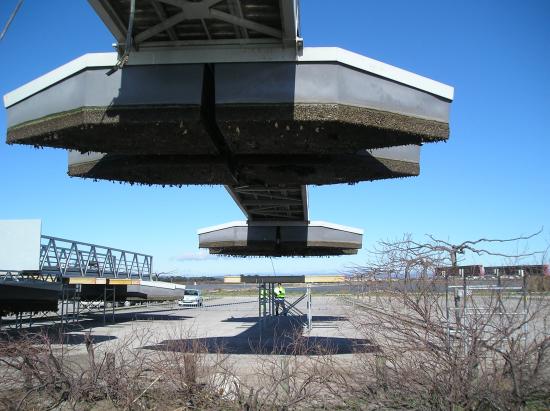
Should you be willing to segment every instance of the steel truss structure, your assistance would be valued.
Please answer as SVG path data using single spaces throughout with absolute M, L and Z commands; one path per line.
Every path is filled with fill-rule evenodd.
M 242 211 L 246 216 L 249 221 L 308 221 L 308 202 L 307 187 L 298 185 L 283 185 L 281 186 L 226 186 L 226 189 Z
M 0 283 L 8 281 L 17 281 L 22 278 L 21 273 L 20 271 L 6 270 L 4 270 L 0 269 Z
M 145 254 L 98 245 L 42 235 L 41 240 L 39 275 L 48 280 L 58 280 L 65 277 L 91 277 L 114 278 L 141 279 L 152 280 L 152 269 L 153 257 Z
M 120 48 L 128 46 L 127 38 L 132 37 L 131 46 L 136 49 L 215 45 L 237 45 L 241 47 L 249 45 L 296 47 L 299 37 L 299 0 L 205 0 L 200 2 L 183 0 L 147 0 L 143 1 L 127 0 L 87 0 L 115 37 Z

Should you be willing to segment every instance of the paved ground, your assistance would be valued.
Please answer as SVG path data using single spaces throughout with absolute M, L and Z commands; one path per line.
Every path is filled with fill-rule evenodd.
M 67 332 L 70 341 L 77 343 L 83 340 L 84 335 L 89 331 L 96 344 L 135 337 L 132 344 L 135 348 L 158 349 L 169 340 L 180 339 L 199 339 L 214 350 L 216 343 L 224 343 L 227 352 L 235 354 L 250 354 L 253 350 L 248 342 L 264 341 L 298 332 L 306 337 L 329 343 L 336 349 L 340 347 L 342 353 L 350 352 L 352 339 L 358 338 L 346 315 L 347 308 L 339 303 L 336 297 L 313 297 L 312 311 L 313 317 L 313 329 L 309 333 L 303 329 L 304 317 L 277 317 L 259 322 L 257 301 L 248 297 L 229 297 L 214 299 L 206 302 L 202 308 L 176 308 L 170 305 L 138 308 L 115 312 L 114 323 L 102 324 L 102 311 L 81 323 L 81 327 L 75 327 Z M 302 312 L 306 312 L 305 301 L 297 306 Z M 108 321 L 113 320 L 109 314 Z
M 287 346 L 291 345 L 293 337 L 299 335 L 303 336 L 301 351 L 312 353 L 318 348 L 340 354 L 349 354 L 363 343 L 347 319 L 348 308 L 343 305 L 337 297 L 321 296 L 313 296 L 312 303 L 313 326 L 310 332 L 305 327 L 306 317 L 271 317 L 259 322 L 257 298 L 243 296 L 214 298 L 205 302 L 202 308 L 179 308 L 173 303 L 146 307 L 142 306 L 116 310 L 114 314 L 108 309 L 106 317 L 107 323 L 103 325 L 103 309 L 82 314 L 80 322 L 68 325 L 61 329 L 56 318 L 42 319 L 36 318 L 32 329 L 24 328 L 29 331 L 35 331 L 41 328 L 47 328 L 52 338 L 58 341 L 62 338 L 71 347 L 74 354 L 84 354 L 86 350 L 85 342 L 88 334 L 99 349 L 123 343 L 133 348 L 156 351 L 161 350 L 183 350 L 192 349 L 192 344 L 199 344 L 210 352 L 222 350 L 226 353 L 239 355 L 270 354 L 289 354 Z M 307 312 L 305 300 L 296 305 L 301 312 Z M 286 302 L 291 302 L 297 298 L 290 295 Z
M 253 378 L 253 365 L 258 363 L 258 355 L 269 357 L 294 353 L 293 336 L 302 334 L 300 354 L 317 354 L 324 352 L 336 353 L 344 361 L 350 361 L 352 351 L 359 349 L 365 342 L 361 340 L 348 320 L 346 307 L 335 297 L 313 297 L 313 327 L 310 333 L 303 326 L 304 318 L 275 317 L 259 322 L 257 300 L 246 297 L 218 298 L 206 302 L 202 308 L 181 308 L 171 305 L 131 308 L 115 312 L 114 321 L 103 325 L 102 311 L 89 315 L 78 324 L 66 326 L 62 331 L 57 327 L 48 327 L 53 340 L 61 336 L 70 348 L 68 353 L 76 359 L 87 360 L 86 341 L 88 333 L 93 340 L 97 351 L 116 351 L 124 347 L 152 354 L 173 351 L 191 350 L 199 346 L 201 350 L 207 349 L 213 358 L 219 350 L 231 355 L 231 362 L 241 378 Z M 306 313 L 306 305 L 304 301 L 297 306 Z M 288 297 L 291 302 L 296 297 Z M 37 330 L 38 322 L 33 329 Z

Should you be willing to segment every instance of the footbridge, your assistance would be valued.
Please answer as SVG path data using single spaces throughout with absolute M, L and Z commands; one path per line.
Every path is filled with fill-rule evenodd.
M 450 86 L 343 49 L 327 47 L 306 48 L 300 35 L 299 0 L 150 0 L 88 0 L 91 6 L 114 36 L 117 52 L 86 54 L 18 88 L 4 97 L 8 120 L 7 143 L 67 149 L 69 176 L 136 183 L 166 185 L 212 184 L 224 186 L 244 214 L 247 220 L 198 230 L 199 246 L 219 255 L 256 256 L 318 256 L 355 254 L 362 246 L 363 230 L 309 220 L 307 185 L 335 184 L 417 176 L 420 171 L 420 146 L 449 139 L 449 113 L 454 91 Z M 121 263 L 120 256 L 104 272 L 114 273 Z M 132 272 L 128 279 L 141 275 Z
M 43 311 L 57 311 L 59 302 L 63 304 L 70 300 L 96 300 L 121 301 L 131 299 L 160 299 L 164 300 L 175 299 L 182 296 L 185 286 L 158 281 L 154 280 L 152 256 L 141 253 L 106 246 L 41 235 L 41 220 L 0 220 L 0 313 Z

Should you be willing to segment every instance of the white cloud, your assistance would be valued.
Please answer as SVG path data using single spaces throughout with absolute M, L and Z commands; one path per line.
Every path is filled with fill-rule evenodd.
M 182 262 L 195 261 L 199 261 L 216 260 L 220 258 L 219 256 L 209 254 L 208 250 L 199 250 L 195 251 L 185 252 L 180 255 L 172 258 L 174 260 Z

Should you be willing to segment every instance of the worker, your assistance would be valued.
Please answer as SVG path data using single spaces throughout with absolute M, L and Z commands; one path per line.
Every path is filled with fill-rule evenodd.
M 275 288 L 274 287 L 275 307 L 276 314 L 278 317 L 279 313 L 279 308 L 281 308 L 281 313 L 286 316 L 285 303 L 285 289 L 280 282 L 279 282 Z

